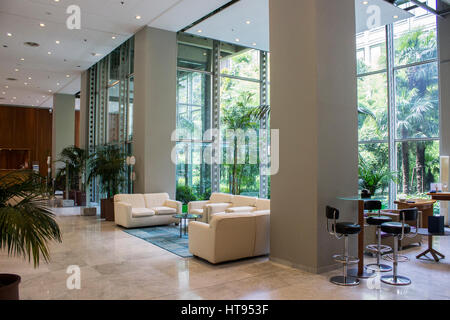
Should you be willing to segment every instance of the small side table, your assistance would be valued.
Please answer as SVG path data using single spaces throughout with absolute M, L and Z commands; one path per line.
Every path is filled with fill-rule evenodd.
M 428 236 L 428 249 L 422 253 L 415 257 L 418 259 L 424 256 L 428 253 L 430 253 L 433 257 L 436 262 L 439 262 L 440 259 L 444 259 L 445 257 L 444 255 L 436 250 L 432 247 L 433 243 L 433 237 L 436 236 L 438 237 L 443 236 L 450 236 L 450 229 L 446 228 L 445 227 L 444 233 L 430 233 L 429 234 L 428 229 L 422 228 L 418 230 L 418 234 L 425 236 Z
M 182 238 L 183 234 L 183 230 L 184 228 L 184 235 L 187 235 L 187 228 L 188 220 L 193 220 L 198 221 L 196 220 L 202 218 L 202 215 L 190 214 L 177 214 L 172 217 L 180 220 L 179 225 L 180 223 L 180 238 Z M 185 225 L 183 228 L 183 220 Z

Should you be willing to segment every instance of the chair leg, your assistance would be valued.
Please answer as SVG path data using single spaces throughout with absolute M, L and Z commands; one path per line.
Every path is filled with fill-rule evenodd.
M 403 276 L 399 276 L 397 271 L 398 267 L 398 236 L 394 236 L 394 240 L 393 265 L 393 275 L 390 275 L 382 276 L 381 279 L 382 282 L 387 284 L 400 286 L 407 285 L 411 284 L 411 280 L 408 278 Z
M 343 264 L 343 275 L 341 276 L 336 276 L 331 278 L 330 281 L 335 284 L 337 285 L 346 286 L 354 286 L 359 285 L 360 281 L 356 278 L 351 276 L 348 276 L 348 262 L 349 258 L 348 249 L 348 237 L 349 236 L 345 235 L 344 240 L 344 257 L 345 261 Z

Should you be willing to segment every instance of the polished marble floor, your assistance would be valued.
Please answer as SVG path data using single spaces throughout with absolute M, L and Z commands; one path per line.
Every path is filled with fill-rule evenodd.
M 82 217 L 77 210 L 65 208 L 57 211 L 58 219 L 63 235 L 63 244 L 51 244 L 51 262 L 35 269 L 25 261 L 15 258 L 8 258 L 4 252 L 0 252 L 0 273 L 10 272 L 22 275 L 22 282 L 20 287 L 22 299 L 422 299 L 450 299 L 450 238 L 436 238 L 434 246 L 448 257 L 440 262 L 416 260 L 415 256 L 426 248 L 426 238 L 422 248 L 414 247 L 402 252 L 410 258 L 409 262 L 400 264 L 400 273 L 412 278 L 412 285 L 405 287 L 394 287 L 374 281 L 363 281 L 359 287 L 341 287 L 333 285 L 328 281 L 329 276 L 340 273 L 338 271 L 317 275 L 286 267 L 272 262 L 266 257 L 246 260 L 214 266 L 196 258 L 184 259 L 124 232 L 110 222 L 103 222 L 94 217 Z M 70 276 L 66 272 L 69 265 L 78 265 L 81 271 L 81 289 L 67 290 L 66 280 Z

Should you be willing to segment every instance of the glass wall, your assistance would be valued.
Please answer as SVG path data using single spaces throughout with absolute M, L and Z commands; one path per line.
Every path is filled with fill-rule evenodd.
M 88 148 L 90 154 L 94 153 L 97 147 L 107 144 L 117 144 L 126 152 L 131 155 L 132 151 L 133 123 L 134 79 L 133 75 L 134 69 L 134 37 L 130 39 L 117 48 L 88 70 L 89 88 L 88 92 L 89 100 L 89 123 L 87 135 L 88 139 Z M 98 186 L 95 182 L 90 184 L 90 191 L 91 201 L 97 201 L 100 195 Z M 129 191 L 131 182 L 128 176 L 127 181 L 122 187 L 125 192 Z
M 258 155 L 260 150 L 259 139 L 260 120 L 248 117 L 249 112 L 264 103 L 268 103 L 266 95 L 261 92 L 268 87 L 261 84 L 268 81 L 266 73 L 262 71 L 262 65 L 267 61 L 260 58 L 267 53 L 243 47 L 179 33 L 178 56 L 177 101 L 177 166 L 176 177 L 177 191 L 180 196 L 188 194 L 198 199 L 208 199 L 212 191 L 268 197 L 268 189 L 266 179 L 261 179 L 261 166 Z M 216 155 L 214 149 L 215 142 L 219 142 L 220 165 L 214 165 L 212 160 Z M 239 140 L 230 130 L 242 129 L 245 133 L 244 141 Z M 268 146 L 262 146 L 268 154 Z M 218 134 L 212 133 L 216 130 Z
M 439 97 L 436 26 L 436 17 L 419 7 L 410 11 L 414 17 L 383 27 L 357 34 L 358 107 L 359 127 L 359 179 L 360 189 L 367 188 L 377 196 L 385 199 L 385 205 L 392 205 L 396 197 L 423 197 L 430 187 L 430 183 L 439 181 Z M 428 5 L 435 5 L 435 1 L 429 0 Z

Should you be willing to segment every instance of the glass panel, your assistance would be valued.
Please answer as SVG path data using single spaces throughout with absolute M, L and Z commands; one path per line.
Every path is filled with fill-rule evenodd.
M 211 166 L 204 161 L 205 154 L 208 154 L 205 149 L 211 145 L 207 143 L 190 143 L 178 142 L 176 146 L 177 150 L 176 182 L 178 199 L 176 199 L 181 201 L 191 195 L 195 196 L 195 200 L 200 200 L 209 199 L 211 192 Z
M 198 70 L 205 71 L 211 71 L 212 59 L 212 50 L 208 48 L 199 47 L 182 44 L 178 44 L 178 67 L 180 67 Z
M 226 74 L 236 76 L 249 78 L 256 79 L 260 79 L 260 54 L 258 50 L 252 49 L 242 48 L 238 53 L 230 54 L 223 51 L 221 53 L 222 58 L 220 62 L 220 69 L 222 74 Z
M 177 98 L 177 129 L 183 129 L 179 134 L 178 139 L 189 139 L 202 140 L 204 132 L 211 128 L 211 76 L 206 74 L 194 72 L 178 71 Z
M 107 126 L 108 130 L 108 135 L 107 135 L 109 143 L 118 142 L 119 140 L 119 123 L 120 119 L 119 112 L 119 84 L 116 85 L 108 89 L 108 122 Z
M 374 29 L 357 34 L 356 38 L 357 52 L 357 73 L 360 74 L 386 69 L 386 65 L 387 61 L 386 56 L 386 31 L 384 26 L 379 28 Z
M 396 110 L 397 132 L 397 137 L 401 139 L 412 138 L 439 137 L 439 102 L 438 79 L 438 71 L 437 62 L 423 65 L 401 69 L 395 72 L 396 96 Z
M 387 78 L 386 73 L 382 73 L 358 78 L 358 117 L 359 141 L 382 140 L 386 140 L 388 137 L 388 105 L 387 82 Z
M 222 78 L 221 103 L 221 136 L 223 143 L 223 156 L 221 168 L 221 173 L 220 190 L 227 193 L 242 194 L 257 196 L 259 195 L 260 175 L 258 149 L 258 136 L 259 122 L 247 116 L 252 107 L 259 106 L 259 83 L 226 78 Z M 239 130 L 243 130 L 244 135 L 240 141 L 238 137 L 230 136 L 229 130 Z
M 401 142 L 397 143 L 398 173 L 399 171 L 398 186 L 398 197 L 419 196 L 419 197 L 424 196 L 430 189 L 430 183 L 435 183 L 440 181 L 440 158 L 439 141 L 411 142 Z
M 108 85 L 112 85 L 113 84 L 120 79 L 119 70 L 121 62 L 120 59 L 120 47 L 119 47 L 111 53 L 109 57 L 110 61 L 110 67 L 109 80 Z
M 387 206 L 389 199 L 389 184 L 391 180 L 395 175 L 389 172 L 389 151 L 387 143 L 375 143 L 373 144 L 359 144 L 359 190 L 366 189 L 370 191 L 375 198 L 379 199 L 383 199 L 383 203 Z
M 395 63 L 398 66 L 424 61 L 437 58 L 436 17 L 431 14 L 427 14 L 425 10 L 419 8 L 411 12 L 416 15 L 415 17 L 394 23 L 394 33 Z
M 133 117 L 134 97 L 134 77 L 130 77 L 129 79 L 128 86 L 128 116 L 127 131 L 128 141 L 132 141 L 133 139 Z

